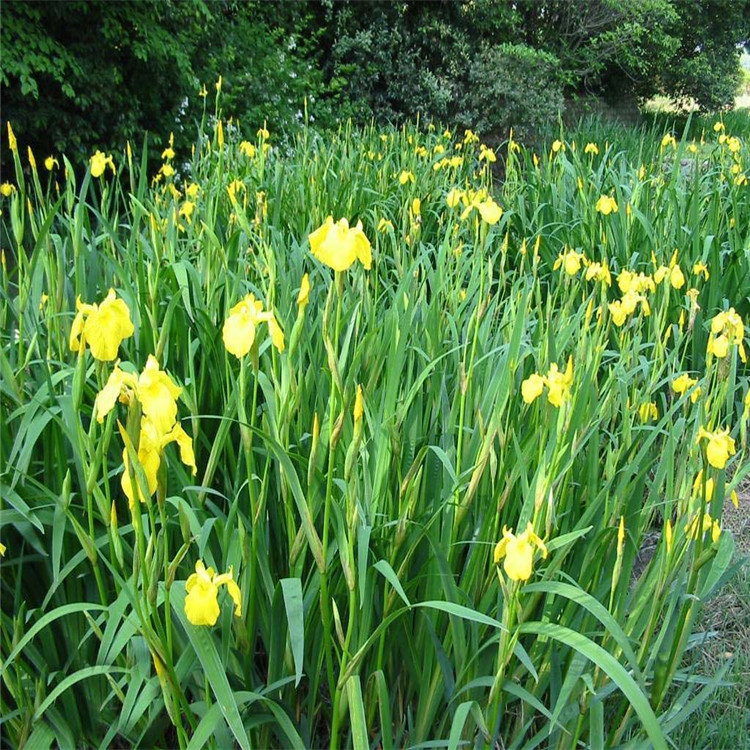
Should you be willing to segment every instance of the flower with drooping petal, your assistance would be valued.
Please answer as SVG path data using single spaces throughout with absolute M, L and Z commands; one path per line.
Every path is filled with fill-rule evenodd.
M 490 198 L 476 205 L 482 220 L 488 224 L 493 225 L 497 223 L 502 216 L 503 212 L 502 208 L 492 199 Z
M 541 551 L 542 556 L 545 560 L 548 553 L 544 542 L 535 534 L 532 524 L 529 522 L 525 531 L 517 536 L 505 527 L 503 529 L 503 538 L 496 546 L 494 552 L 494 564 L 498 565 L 503 561 L 503 568 L 510 579 L 516 581 L 524 581 L 530 579 L 533 569 L 534 551 L 535 547 Z
M 728 429 L 710 432 L 701 427 L 696 438 L 698 442 L 704 439 L 708 441 L 706 445 L 706 456 L 710 465 L 718 469 L 723 469 L 731 456 L 736 453 L 735 441 L 730 437 Z
M 165 371 L 161 370 L 158 361 L 153 355 L 149 355 L 145 368 L 138 377 L 122 370 L 116 365 L 107 382 L 95 399 L 94 411 L 98 422 L 102 423 L 107 414 L 113 409 L 118 398 L 127 404 L 134 395 L 140 403 L 144 417 L 152 422 L 161 434 L 167 434 L 176 422 L 177 406 L 176 401 L 183 389 L 176 385 Z
M 115 173 L 115 168 L 111 154 L 108 156 L 101 151 L 97 150 L 90 160 L 91 173 L 92 177 L 97 178 L 103 175 L 106 168 L 109 167 L 114 175 Z
M 136 392 L 138 379 L 136 375 L 122 370 L 117 362 L 106 384 L 97 395 L 94 404 L 94 413 L 98 423 L 102 424 L 106 415 L 110 413 L 119 399 L 125 403 L 129 403 L 130 399 Z
M 185 584 L 186 595 L 185 602 L 185 613 L 190 623 L 199 626 L 213 626 L 216 622 L 220 612 L 218 602 L 218 588 L 225 584 L 235 606 L 235 616 L 240 617 L 242 613 L 241 594 L 239 587 L 233 578 L 233 572 L 231 566 L 227 573 L 216 575 L 212 567 L 206 569 L 202 560 L 197 560 L 195 568 L 195 573 L 191 574 Z
M 712 320 L 710 333 L 707 348 L 707 353 L 721 359 L 727 356 L 731 345 L 737 346 L 740 357 L 743 362 L 747 361 L 744 345 L 744 324 L 741 317 L 737 313 L 733 307 L 728 310 L 717 314 Z
M 162 433 L 152 421 L 144 417 L 141 422 L 138 451 L 138 461 L 143 469 L 146 477 L 149 496 L 153 495 L 157 488 L 158 478 L 158 471 L 160 467 L 164 450 L 169 443 L 176 442 L 179 449 L 181 462 L 190 468 L 193 475 L 197 473 L 193 448 L 192 440 L 179 423 L 174 423 L 167 433 Z M 121 478 L 121 488 L 128 499 L 131 510 L 135 505 L 135 497 L 130 476 L 130 464 L 127 447 L 123 451 L 124 472 Z
M 248 354 L 254 343 L 258 325 L 264 321 L 268 324 L 272 342 L 280 352 L 284 350 L 284 335 L 272 312 L 263 310 L 263 304 L 251 293 L 231 309 L 229 316 L 224 323 L 222 335 L 225 346 L 228 352 L 239 358 Z
M 101 361 L 111 361 L 115 359 L 121 342 L 134 333 L 134 327 L 130 317 L 130 312 L 124 300 L 117 298 L 114 289 L 110 289 L 106 298 L 99 305 L 82 303 L 78 297 L 76 304 L 77 312 L 72 325 L 69 342 L 71 350 L 75 352 L 88 344 L 94 358 Z
M 562 267 L 567 275 L 574 276 L 579 272 L 582 266 L 586 264 L 587 260 L 583 253 L 579 253 L 572 249 L 566 247 L 558 256 L 553 266 L 553 271 Z
M 709 271 L 707 265 L 699 261 L 694 264 L 693 269 L 693 274 L 697 276 L 699 275 L 703 275 L 705 281 L 708 281 L 710 276 Z
M 690 390 L 693 386 L 697 384 L 698 380 L 690 377 L 687 373 L 683 373 L 672 381 L 672 387 L 675 392 L 681 395 Z M 692 403 L 695 403 L 700 396 L 701 392 L 701 388 L 699 387 L 692 392 L 691 397 Z
M 610 287 L 612 283 L 611 275 L 606 259 L 600 263 L 596 262 L 590 263 L 586 269 L 585 278 L 587 281 L 594 280 L 602 283 Z
M 143 413 L 156 427 L 163 434 L 167 433 L 176 422 L 177 406 L 176 400 L 182 392 L 182 388 L 176 385 L 165 371 L 161 370 L 158 361 L 153 355 L 149 355 L 146 366 L 138 379 L 137 390 L 137 397 L 141 404 Z
M 339 272 L 346 270 L 358 259 L 366 269 L 370 269 L 372 260 L 370 243 L 363 231 L 361 220 L 351 229 L 347 220 L 343 218 L 334 223 L 333 217 L 329 216 L 324 224 L 309 235 L 310 248 L 313 255 L 324 264 Z
M 602 215 L 606 216 L 614 212 L 618 212 L 618 206 L 616 201 L 614 198 L 607 195 L 601 195 L 596 204 L 596 211 L 602 213 Z

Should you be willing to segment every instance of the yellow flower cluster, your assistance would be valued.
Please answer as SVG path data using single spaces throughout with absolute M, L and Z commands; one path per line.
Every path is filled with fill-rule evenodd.
M 736 312 L 734 308 L 730 308 L 729 310 L 718 314 L 712 319 L 711 328 L 707 348 L 707 354 L 715 356 L 720 359 L 725 358 L 729 352 L 730 346 L 737 346 L 742 363 L 747 361 L 744 345 L 744 324 L 741 318 Z
M 656 285 L 668 280 L 671 286 L 676 289 L 682 288 L 685 284 L 685 277 L 677 261 L 678 251 L 674 250 L 669 266 L 663 265 L 658 266 L 655 256 L 652 253 L 652 262 L 656 269 L 653 275 L 653 280 Z
M 161 368 L 156 358 L 151 354 L 143 370 L 137 377 L 134 373 L 123 371 L 117 363 L 107 382 L 95 399 L 94 413 L 99 424 L 111 412 L 118 400 L 129 405 L 134 397 L 140 404 L 142 412 L 137 450 L 138 458 L 146 477 L 149 497 L 157 490 L 157 477 L 165 447 L 172 442 L 178 443 L 181 461 L 192 469 L 194 476 L 197 472 L 191 439 L 177 421 L 177 399 L 182 391 Z M 123 491 L 129 501 L 130 508 L 134 507 L 136 494 L 132 485 L 130 474 L 130 463 L 127 447 L 123 451 L 124 472 L 121 481 Z
M 627 269 L 623 269 L 617 276 L 617 284 L 622 294 L 626 294 L 630 292 L 640 293 L 655 292 L 655 283 L 652 277 L 641 272 L 637 273 L 631 271 Z
M 445 157 L 433 164 L 433 171 L 437 172 L 442 169 L 449 168 L 457 169 L 463 165 L 463 157 L 459 155 L 455 155 L 451 157 Z
M 629 289 L 620 299 L 608 304 L 608 309 L 612 317 L 614 324 L 618 327 L 623 326 L 629 316 L 632 315 L 640 304 L 643 315 L 646 317 L 650 315 L 650 307 L 647 298 L 633 289 Z
M 720 524 L 707 513 L 703 513 L 702 518 L 702 523 L 700 523 L 701 515 L 697 513 L 690 522 L 686 525 L 685 530 L 687 534 L 692 540 L 696 540 L 707 532 L 711 531 L 712 542 L 716 542 L 720 539 L 721 530 Z
M 497 161 L 495 151 L 483 144 L 480 147 L 480 152 L 478 157 L 479 161 L 485 161 L 489 163 L 494 163 Z
M 557 364 L 553 363 L 545 377 L 538 373 L 534 373 L 522 382 L 521 390 L 523 399 L 526 404 L 532 404 L 543 392 L 546 385 L 548 391 L 547 396 L 549 403 L 556 407 L 560 407 L 564 401 L 570 398 L 570 390 L 573 379 L 573 360 L 571 355 L 568 360 L 565 372 L 560 372 Z
M 672 146 L 673 148 L 677 148 L 677 142 L 672 134 L 665 134 L 662 139 L 661 144 L 662 149 Z
M 255 157 L 257 152 L 255 145 L 250 142 L 245 140 L 240 143 L 239 146 L 240 153 L 247 158 L 251 159 Z
M 491 225 L 496 224 L 502 216 L 503 212 L 502 208 L 488 195 L 486 190 L 482 189 L 477 191 L 469 190 L 465 191 L 459 188 L 453 187 L 446 196 L 446 202 L 450 208 L 454 208 L 460 203 L 465 207 L 459 219 L 462 221 L 466 220 L 473 211 L 477 210 L 483 221 Z
M 547 558 L 548 552 L 543 540 L 534 532 L 532 524 L 529 522 L 525 531 L 516 536 L 504 526 L 503 531 L 503 538 L 494 548 L 494 564 L 498 567 L 503 560 L 503 568 L 507 576 L 514 581 L 526 581 L 532 576 L 535 547 L 541 552 L 543 560 Z
M 611 287 L 612 279 L 606 259 L 601 262 L 589 262 L 586 270 L 585 279 L 588 281 L 594 280 Z

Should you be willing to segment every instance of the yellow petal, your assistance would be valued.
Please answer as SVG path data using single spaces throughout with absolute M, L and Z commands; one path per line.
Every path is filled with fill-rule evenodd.
M 182 463 L 191 468 L 193 476 L 197 474 L 197 470 L 194 453 L 192 439 L 184 430 L 178 422 L 172 429 L 169 435 L 169 442 L 173 441 L 177 442 Z
M 134 327 L 130 318 L 130 312 L 124 300 L 116 298 L 114 290 L 110 289 L 108 296 L 101 304 L 87 316 L 83 329 L 84 337 L 90 348 L 93 356 L 100 361 L 110 361 L 116 358 L 118 349 L 122 341 L 132 335 L 134 331 Z
M 299 307 L 304 308 L 308 303 L 310 289 L 309 274 L 305 273 L 302 278 L 300 286 L 299 295 L 298 293 L 297 303 Z
M 714 467 L 722 470 L 725 466 L 729 457 L 728 452 L 723 442 L 712 438 L 708 443 L 706 449 L 706 453 L 709 464 Z
M 190 623 L 197 626 L 213 626 L 216 622 L 220 612 L 217 599 L 218 591 L 216 586 L 212 583 L 199 578 L 194 583 L 185 599 L 185 613 Z
M 227 573 L 217 576 L 213 581 L 216 586 L 225 585 L 227 586 L 227 590 L 235 606 L 235 616 L 241 617 L 242 609 L 241 592 L 237 583 L 234 581 L 232 568 L 230 567 Z
M 500 206 L 492 200 L 490 199 L 479 204 L 478 209 L 482 219 L 488 224 L 493 225 L 499 221 L 503 212 Z
M 250 350 L 255 340 L 256 326 L 254 305 L 250 305 L 247 297 L 243 302 L 233 308 L 224 324 L 222 334 L 225 347 L 229 353 L 239 358 L 245 356 Z
M 135 376 L 130 373 L 123 372 L 116 364 L 115 367 L 103 389 L 97 394 L 94 405 L 94 413 L 99 424 L 103 423 L 105 416 L 113 409 L 118 398 L 125 387 L 135 388 L 136 382 Z
M 269 329 L 273 345 L 276 347 L 279 352 L 283 352 L 285 347 L 284 333 L 273 315 L 268 321 Z
M 74 318 L 69 339 L 69 346 L 72 352 L 78 352 L 81 344 L 80 340 L 83 333 L 85 318 L 85 314 L 84 310 L 79 308 Z
M 176 420 L 177 406 L 176 401 L 182 390 L 171 379 L 168 374 L 160 369 L 158 361 L 150 354 L 146 365 L 138 380 L 138 398 L 141 403 L 144 415 L 151 421 L 160 434 L 164 435 L 169 432 Z
M 524 581 L 531 577 L 533 565 L 533 548 L 529 542 L 522 538 L 516 538 L 509 540 L 507 545 L 504 566 L 504 570 L 510 579 L 516 581 Z
M 527 404 L 531 403 L 542 394 L 544 386 L 544 378 L 537 373 L 533 373 L 530 377 L 524 380 L 521 387 L 523 400 Z
M 149 496 L 153 495 L 157 488 L 157 475 L 161 461 L 159 452 L 155 449 L 148 439 L 144 437 L 144 432 L 142 428 L 141 439 L 138 452 L 138 461 L 143 469 L 146 477 Z M 135 494 L 131 483 L 129 466 L 130 465 L 127 448 L 123 449 L 124 472 L 121 478 L 121 487 L 129 502 L 129 506 L 131 509 L 135 507 Z

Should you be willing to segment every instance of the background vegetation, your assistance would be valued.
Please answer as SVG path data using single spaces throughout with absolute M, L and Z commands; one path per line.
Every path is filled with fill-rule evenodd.
M 88 156 L 97 147 L 123 148 L 126 140 L 140 140 L 145 130 L 162 134 L 174 130 L 179 145 L 189 145 L 201 107 L 198 90 L 223 75 L 224 113 L 256 126 L 266 120 L 283 132 L 292 132 L 306 116 L 321 128 L 331 128 L 350 116 L 359 122 L 398 122 L 416 116 L 483 128 L 484 133 L 506 132 L 511 125 L 526 135 L 555 118 L 562 98 L 590 92 L 614 98 L 634 96 L 642 99 L 659 93 L 692 99 L 711 110 L 730 107 L 739 78 L 738 47 L 750 38 L 750 1 L 742 0 L 523 0 L 510 4 L 490 0 L 422 2 L 272 2 L 141 0 L 51 3 L 9 0 L 3 3 L 1 34 L 3 61 L 0 83 L 4 117 L 12 121 L 23 146 L 31 145 L 36 153 Z M 11 167 L 4 151 L 2 167 Z

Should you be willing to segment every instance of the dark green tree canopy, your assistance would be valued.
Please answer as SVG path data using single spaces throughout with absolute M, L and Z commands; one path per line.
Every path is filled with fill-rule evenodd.
M 551 116 L 542 99 L 547 91 L 555 109 L 564 94 L 590 92 L 613 97 L 630 94 L 644 99 L 658 93 L 694 100 L 706 110 L 730 106 L 739 80 L 739 50 L 750 38 L 750 0 L 443 0 L 437 2 L 313 1 L 147 0 L 50 2 L 7 0 L 2 4 L 0 84 L 4 119 L 11 120 L 22 143 L 30 143 L 42 155 L 62 152 L 85 159 L 95 147 L 120 148 L 128 139 L 140 142 L 146 129 L 164 138 L 171 130 L 185 146 L 204 104 L 197 94 L 201 86 L 223 77 L 222 109 L 253 129 L 266 120 L 277 130 L 290 130 L 307 112 L 319 127 L 335 126 L 343 119 L 400 121 L 416 115 L 474 125 L 481 113 L 483 129 L 501 129 L 525 119 L 531 126 Z

